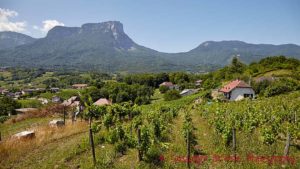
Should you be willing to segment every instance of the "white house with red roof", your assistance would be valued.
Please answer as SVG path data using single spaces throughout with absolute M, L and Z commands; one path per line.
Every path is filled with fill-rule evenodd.
M 241 80 L 239 80 L 237 79 L 222 87 L 219 91 L 220 92 L 222 92 L 227 99 L 233 101 L 242 100 L 240 99 L 249 98 L 253 98 L 255 97 L 255 93 L 252 87 L 248 84 Z

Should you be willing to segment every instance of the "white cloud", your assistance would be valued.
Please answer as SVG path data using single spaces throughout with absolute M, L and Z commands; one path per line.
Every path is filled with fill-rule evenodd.
M 27 25 L 25 21 L 19 22 L 14 22 L 10 21 L 10 19 L 15 17 L 18 16 L 18 13 L 15 11 L 7 9 L 4 9 L 0 8 L 0 31 L 9 31 L 20 32 L 24 32 L 27 30 L 25 29 Z
M 46 20 L 42 22 L 43 24 L 43 26 L 41 27 L 39 27 L 35 25 L 34 24 L 33 29 L 39 30 L 43 32 L 44 33 L 46 33 L 51 29 L 56 26 L 64 26 L 64 23 L 60 22 L 56 20 Z
M 39 30 L 39 27 L 35 25 L 33 25 L 33 29 Z

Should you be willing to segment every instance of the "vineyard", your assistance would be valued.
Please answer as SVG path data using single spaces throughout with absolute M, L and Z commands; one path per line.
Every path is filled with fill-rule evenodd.
M 72 168 L 76 167 L 83 168 L 93 168 L 93 164 L 98 168 L 130 168 L 134 166 L 138 168 L 207 168 L 211 167 L 220 168 L 266 168 L 271 167 L 299 168 L 299 162 L 299 106 L 300 92 L 268 98 L 253 100 L 246 100 L 238 102 L 213 102 L 205 100 L 203 92 L 189 96 L 173 101 L 159 101 L 150 105 L 134 106 L 128 103 L 116 104 L 110 106 L 100 107 L 91 105 L 86 110 L 83 118 L 89 119 L 89 122 L 76 122 L 77 130 L 70 130 L 74 124 L 67 124 L 66 129 L 59 129 L 60 136 L 53 135 L 53 129 L 49 130 L 46 142 L 42 141 L 38 142 L 30 141 L 25 145 L 32 144 L 41 148 L 27 147 L 19 142 L 1 144 L 1 165 L 5 168 L 11 168 L 13 163 L 18 168 L 26 168 L 30 166 L 34 168 Z M 23 152 L 33 150 L 23 161 L 19 161 Z M 4 146 L 15 146 L 10 153 Z M 201 98 L 202 102 L 196 104 L 193 100 Z M 62 147 L 56 150 L 53 146 Z M 54 152 L 60 154 L 56 158 Z M 40 158 L 39 162 L 33 161 Z M 46 160 L 47 155 L 51 158 Z M 39 147 L 45 144 L 43 148 Z

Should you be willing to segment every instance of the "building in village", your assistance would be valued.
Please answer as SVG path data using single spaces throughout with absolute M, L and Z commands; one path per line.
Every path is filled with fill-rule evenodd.
M 61 103 L 62 101 L 62 99 L 61 98 L 57 96 L 53 96 L 52 98 L 52 102 L 55 103 Z
M 88 87 L 88 85 L 86 84 L 74 84 L 73 83 L 72 88 L 77 89 L 84 89 Z
M 240 100 L 246 98 L 255 98 L 255 93 L 252 87 L 248 84 L 241 80 L 237 79 L 222 87 L 219 91 L 220 92 L 224 94 L 225 98 L 231 101 L 235 101 Z
M 21 91 L 22 95 L 28 95 L 32 94 L 37 90 L 35 89 L 24 89 Z
M 9 91 L 9 90 L 2 88 L 0 88 L 0 93 L 1 95 L 5 95 L 10 92 Z
M 195 85 L 196 87 L 200 87 L 201 86 L 203 81 L 201 80 L 197 80 L 196 82 L 195 80 Z
M 63 102 L 62 105 L 65 106 L 76 107 L 80 105 L 80 98 L 77 96 L 73 96 Z
M 112 105 L 112 102 L 109 100 L 105 98 L 101 98 L 95 102 L 94 105 L 100 106 L 107 105 Z
M 175 90 L 179 90 L 179 89 L 178 85 L 176 85 L 171 82 L 164 82 L 159 85 L 160 86 L 165 86 L 169 88 L 170 90 L 175 89 Z
M 52 93 L 56 93 L 60 91 L 60 89 L 58 88 L 50 88 L 50 92 Z
M 180 92 L 181 97 L 182 96 L 185 96 L 193 94 L 198 92 L 198 89 L 184 89 L 184 90 Z

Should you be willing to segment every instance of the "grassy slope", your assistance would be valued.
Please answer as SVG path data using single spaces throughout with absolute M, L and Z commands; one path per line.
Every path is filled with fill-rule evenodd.
M 5 123 L 3 124 L 0 123 L 0 130 L 2 134 L 2 139 L 10 136 L 14 134 L 30 128 L 34 126 L 43 125 L 47 124 L 52 118 L 48 118 L 42 117 L 44 118 L 35 118 L 27 119 L 23 121 L 12 124 Z
M 44 88 L 47 86 L 43 84 L 43 80 L 44 81 L 50 78 L 57 78 L 53 76 L 53 72 L 47 72 L 40 77 L 35 78 L 32 82 L 32 85 L 38 87 Z
M 292 75 L 293 73 L 293 71 L 288 69 L 281 69 L 277 70 L 272 70 L 261 73 L 256 75 L 254 78 L 265 77 L 272 77 L 272 76 L 276 77 L 280 76 L 278 77 L 288 77 Z
M 43 119 L 27 120 L 13 124 L 12 125 L 11 129 L 7 129 L 7 127 L 1 129 L 7 130 L 10 135 L 16 133 L 13 131 L 21 131 L 27 128 L 27 129 L 34 130 L 36 134 L 36 138 L 25 142 L 15 140 L 9 137 L 5 137 L 7 141 L 0 144 L 0 155 L 1 159 L 0 162 L 1 168 L 11 168 L 13 165 L 13 168 L 50 168 L 70 168 L 65 165 L 65 163 L 71 157 L 76 156 L 78 152 L 83 152 L 87 150 L 88 141 L 87 124 L 84 122 L 78 122 L 72 126 L 71 122 L 68 122 L 66 127 L 58 128 L 52 128 L 48 126 L 49 118 L 45 118 Z

